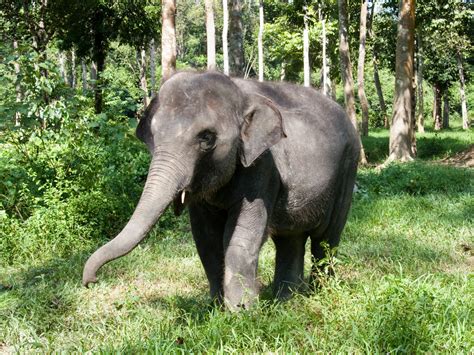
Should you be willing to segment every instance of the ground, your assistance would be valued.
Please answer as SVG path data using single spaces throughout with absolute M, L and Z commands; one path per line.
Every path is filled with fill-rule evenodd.
M 443 134 L 429 133 L 418 136 L 419 160 L 413 163 L 391 165 L 379 171 L 372 167 L 360 169 L 351 213 L 336 257 L 331 259 L 336 271 L 334 278 L 321 278 L 321 286 L 316 292 L 296 295 L 288 302 L 277 303 L 270 297 L 274 263 L 274 249 L 271 242 L 265 243 L 260 260 L 259 272 L 263 288 L 259 304 L 249 311 L 234 314 L 211 307 L 207 292 L 207 282 L 193 243 L 186 215 L 177 219 L 168 213 L 145 242 L 129 255 L 105 266 L 99 273 L 100 282 L 89 289 L 83 288 L 80 283 L 83 263 L 94 249 L 75 250 L 67 258 L 53 258 L 47 262 L 35 263 L 33 255 L 31 262 L 6 266 L 0 269 L 0 352 L 118 352 L 135 353 L 148 352 L 271 353 L 331 352 L 370 353 L 393 352 L 474 353 L 474 265 L 473 261 L 474 235 L 474 171 L 466 167 L 472 159 L 472 145 L 465 154 L 473 135 L 454 130 Z M 388 147 L 387 132 L 375 131 L 363 142 L 373 165 L 384 161 Z M 311 268 L 308 250 L 305 270 Z

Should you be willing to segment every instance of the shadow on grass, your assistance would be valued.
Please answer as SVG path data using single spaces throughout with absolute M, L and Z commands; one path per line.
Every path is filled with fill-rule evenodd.
M 467 149 L 473 143 L 469 141 L 467 133 L 461 129 L 456 128 L 445 130 L 438 132 L 428 129 L 424 135 L 417 135 L 417 158 L 429 160 L 446 157 Z M 389 148 L 389 132 L 386 130 L 376 130 L 367 137 L 362 137 L 363 144 L 369 163 L 376 164 L 382 163 L 387 159 Z
M 389 225 L 405 218 L 413 218 L 414 227 L 425 221 L 416 221 L 417 216 L 410 212 L 414 198 L 400 201 L 399 196 L 420 197 L 437 196 L 449 202 L 451 198 L 472 194 L 473 172 L 468 170 L 418 162 L 400 165 L 394 164 L 379 172 L 366 169 L 359 173 L 360 192 L 356 194 L 351 223 L 354 237 L 344 243 L 347 247 L 346 255 L 350 255 L 349 263 L 361 263 L 370 268 L 377 268 L 383 273 L 394 273 L 400 264 L 407 272 L 417 275 L 440 267 L 440 263 L 453 263 L 452 254 L 446 246 L 436 244 L 436 239 L 425 244 L 421 235 L 411 236 L 408 231 L 389 230 L 382 236 L 369 235 L 363 225 L 373 225 L 381 208 L 390 208 L 401 211 L 398 216 L 389 217 L 383 222 Z M 23 267 L 12 274 L 0 273 L 0 296 L 8 301 L 2 303 L 0 310 L 1 325 L 9 326 L 7 319 L 13 319 L 17 322 L 25 322 L 39 337 L 53 330 L 64 330 L 69 319 L 77 310 L 80 302 L 79 293 L 82 269 L 87 258 L 96 248 L 82 249 L 69 258 L 51 260 L 40 267 Z M 207 321 L 209 312 L 212 308 L 206 291 L 189 296 L 172 295 L 167 297 L 156 297 L 146 301 L 157 307 L 172 309 L 185 315 L 183 322 L 189 317 L 198 323 Z M 465 203 L 434 217 L 444 219 L 447 224 L 456 226 L 461 221 L 472 220 L 474 209 L 473 203 Z M 130 272 L 130 264 L 117 262 L 114 267 L 101 272 L 101 281 L 116 279 L 118 275 Z M 183 240 L 170 238 L 165 242 L 167 251 L 159 250 L 168 253 L 175 248 L 181 251 Z M 430 202 L 420 200 L 417 207 L 423 210 L 425 220 L 429 217 Z M 261 293 L 263 300 L 271 300 L 271 285 L 265 285 Z M 178 228 L 169 220 L 169 228 Z M 146 242 L 152 244 L 159 243 L 153 239 Z M 396 202 L 398 205 L 388 206 Z
M 423 196 L 437 194 L 447 195 L 448 194 L 472 194 L 474 191 L 474 172 L 469 169 L 459 168 L 430 163 L 417 161 L 410 163 L 398 164 L 394 163 L 385 168 L 380 171 L 373 169 L 360 169 L 357 178 L 357 183 L 360 189 L 361 193 L 371 193 L 376 195 L 391 196 L 400 195 Z

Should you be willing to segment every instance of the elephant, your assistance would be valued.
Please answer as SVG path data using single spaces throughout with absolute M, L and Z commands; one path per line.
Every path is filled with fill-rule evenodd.
M 232 310 L 247 309 L 256 301 L 259 291 L 257 269 L 260 249 L 269 235 L 274 240 L 276 255 L 273 287 L 276 298 L 287 298 L 304 283 L 304 258 L 306 241 L 310 238 L 314 269 L 326 257 L 327 249 L 337 247 L 350 209 L 360 150 L 360 137 L 345 112 L 336 102 L 313 89 L 283 82 L 262 82 L 230 77 L 215 71 L 200 72 L 184 71 L 175 74 L 165 81 L 147 108 L 137 127 L 136 136 L 146 144 L 152 157 L 143 192 L 130 220 L 117 236 L 93 253 L 84 265 L 83 282 L 84 286 L 97 281 L 96 273 L 105 263 L 127 254 L 144 238 L 168 206 L 172 203 L 176 214 L 188 207 L 192 234 L 209 283 L 211 297 Z

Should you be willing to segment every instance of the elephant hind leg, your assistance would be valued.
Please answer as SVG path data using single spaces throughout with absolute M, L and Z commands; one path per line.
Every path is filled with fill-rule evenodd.
M 307 234 L 293 235 L 289 236 L 285 235 L 276 235 L 272 237 L 275 244 L 276 250 L 275 272 L 274 279 L 274 295 L 280 299 L 286 299 L 290 297 L 293 291 L 300 289 L 304 281 L 304 264 L 305 246 L 307 238 Z
M 342 232 L 346 223 L 351 204 L 354 185 L 356 174 L 356 168 L 350 165 L 354 162 L 347 160 L 344 171 L 349 171 L 349 173 L 343 175 L 338 194 L 335 201 L 329 222 L 323 231 L 316 231 L 310 232 L 311 242 L 311 251 L 313 260 L 313 264 L 311 274 L 310 281 L 314 282 L 315 277 L 322 272 L 326 272 L 330 275 L 334 273 L 328 259 L 329 259 L 334 248 L 338 246 Z

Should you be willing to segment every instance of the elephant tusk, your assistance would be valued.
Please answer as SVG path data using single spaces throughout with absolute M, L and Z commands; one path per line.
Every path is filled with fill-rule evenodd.
M 181 203 L 184 204 L 185 198 L 185 190 L 183 190 L 181 196 Z

